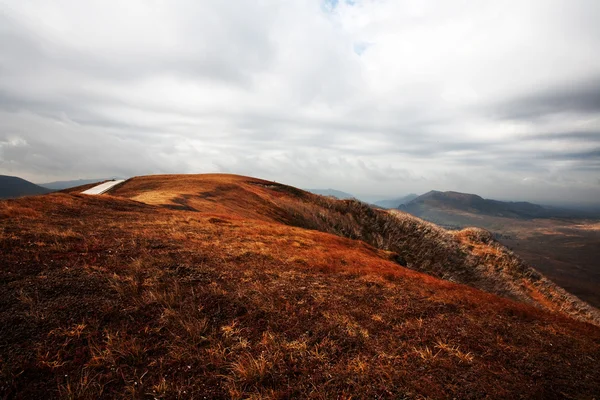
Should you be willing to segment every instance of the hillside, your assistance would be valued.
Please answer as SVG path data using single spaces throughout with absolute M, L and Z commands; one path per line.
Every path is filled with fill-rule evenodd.
M 473 226 L 491 231 L 499 241 L 510 248 L 528 263 L 558 284 L 596 307 L 600 307 L 600 294 L 597 289 L 600 284 L 600 265 L 597 261 L 600 257 L 600 219 L 592 212 L 548 207 L 522 202 L 503 202 L 483 199 L 479 196 L 454 192 L 438 192 L 432 191 L 401 207 L 401 210 L 446 228 L 455 230 Z
M 356 201 L 337 201 L 269 181 L 230 175 L 134 177 L 103 197 L 63 193 L 0 202 L 0 325 L 0 396 L 27 398 L 409 398 L 591 398 L 600 391 L 600 327 L 571 317 L 598 324 L 597 311 L 560 290 L 524 264 L 482 231 L 470 230 L 452 234 L 406 214 L 378 211 Z M 448 279 L 502 294 L 504 298 Z
M 21 178 L 10 176 L 0 175 L 0 199 L 13 198 L 50 193 L 51 190 L 34 184 Z

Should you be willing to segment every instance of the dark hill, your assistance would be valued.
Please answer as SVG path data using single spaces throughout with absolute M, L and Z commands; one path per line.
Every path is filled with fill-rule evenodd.
M 493 216 L 513 218 L 544 218 L 564 216 L 567 211 L 554 208 L 548 208 L 540 205 L 527 202 L 506 202 L 495 200 L 485 199 L 477 195 L 450 191 L 442 192 L 433 190 L 414 199 L 404 206 L 398 208 L 414 215 L 419 216 L 428 209 L 455 210 L 478 214 Z M 573 214 L 569 210 L 568 213 Z
M 39 186 L 21 178 L 10 176 L 0 175 L 0 198 L 15 198 L 24 196 L 44 194 L 52 192 L 52 190 Z

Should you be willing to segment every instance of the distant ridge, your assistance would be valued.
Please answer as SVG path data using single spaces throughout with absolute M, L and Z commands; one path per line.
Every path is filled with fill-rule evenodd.
M 37 185 L 48 189 L 55 190 L 62 190 L 80 186 L 89 184 L 94 183 L 98 183 L 102 182 L 106 180 L 106 178 L 101 178 L 97 179 L 83 179 L 62 181 L 58 181 L 46 183 L 41 183 Z
M 40 186 L 18 177 L 2 175 L 0 175 L 0 198 L 4 199 L 9 198 L 15 198 L 24 196 L 44 194 L 52 192 L 52 190 Z
M 373 203 L 375 205 L 382 208 L 392 209 L 393 208 L 398 208 L 402 205 L 404 205 L 417 198 L 419 195 L 412 193 L 403 197 L 391 199 L 380 200 Z
M 433 190 L 414 199 L 403 206 L 397 208 L 417 216 L 421 216 L 429 210 L 433 209 L 462 211 L 476 214 L 512 218 L 543 218 L 560 217 L 573 214 L 573 210 L 563 210 L 559 208 L 547 207 L 532 203 L 526 202 L 507 202 L 489 199 L 485 199 L 478 195 L 451 191 L 444 192 Z
M 354 195 L 341 191 L 333 189 L 305 189 L 305 190 L 314 194 L 316 194 L 324 196 L 331 196 L 341 200 L 348 199 L 352 199 L 356 198 Z

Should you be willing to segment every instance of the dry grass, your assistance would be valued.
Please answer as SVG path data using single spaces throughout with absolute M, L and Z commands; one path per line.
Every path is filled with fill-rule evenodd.
M 562 312 L 584 321 L 600 325 L 600 311 L 568 293 L 527 265 L 513 253 L 494 240 L 489 232 L 474 228 L 465 229 L 459 232 L 449 232 L 437 226 L 402 212 L 393 210 L 387 212 L 373 209 L 362 203 L 352 200 L 339 201 L 334 199 L 312 195 L 307 198 L 288 197 L 279 199 L 277 204 L 292 216 L 289 223 L 304 227 L 364 241 L 380 249 L 392 252 L 389 256 L 398 263 L 449 281 L 466 284 L 488 292 L 550 310 Z
M 527 265 L 513 253 L 493 239 L 491 234 L 484 230 L 476 228 L 468 228 L 453 233 L 463 247 L 469 250 L 470 254 L 471 265 L 475 265 L 483 276 L 492 277 L 499 281 L 495 287 L 502 287 L 510 295 L 519 300 L 531 303 L 549 310 L 565 313 L 581 320 L 600 325 L 600 312 L 595 308 L 580 300 L 549 280 L 537 271 Z
M 380 219 L 355 211 L 353 203 L 341 203 L 335 208 L 295 189 L 249 178 L 212 176 L 180 178 L 187 194 L 202 194 L 184 204 L 149 205 L 114 196 L 95 197 L 61 194 L 17 200 L 15 205 L 36 211 L 41 218 L 13 215 L 0 218 L 1 236 L 0 397 L 41 398 L 320 398 L 590 398 L 600 391 L 600 331 L 598 327 L 407 269 L 398 265 L 399 257 L 414 268 L 419 259 L 435 268 L 442 266 L 443 251 L 432 249 L 414 256 L 388 250 L 401 243 L 401 236 L 376 235 L 369 224 Z M 156 189 L 162 178 L 135 178 L 112 194 L 128 197 Z M 415 227 L 424 231 L 409 240 L 438 234 L 434 227 Z M 382 217 L 388 233 L 396 229 L 392 218 Z M 178 192 L 177 179 L 167 179 L 174 195 Z M 319 223 L 326 233 L 301 227 Z M 439 236 L 459 250 L 462 243 Z M 379 249 L 366 243 L 379 243 Z

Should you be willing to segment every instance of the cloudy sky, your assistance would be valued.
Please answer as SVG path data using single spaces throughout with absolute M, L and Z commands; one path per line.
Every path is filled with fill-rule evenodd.
M 0 174 L 17 175 L 36 182 L 68 179 L 165 173 L 228 172 L 256 176 L 302 187 L 334 188 L 357 194 L 391 196 L 433 189 L 467 191 L 494 198 L 542 201 L 600 202 L 600 1 L 596 0 L 345 0 L 130 0 L 126 1 L 88 0 L 0 0 Z

